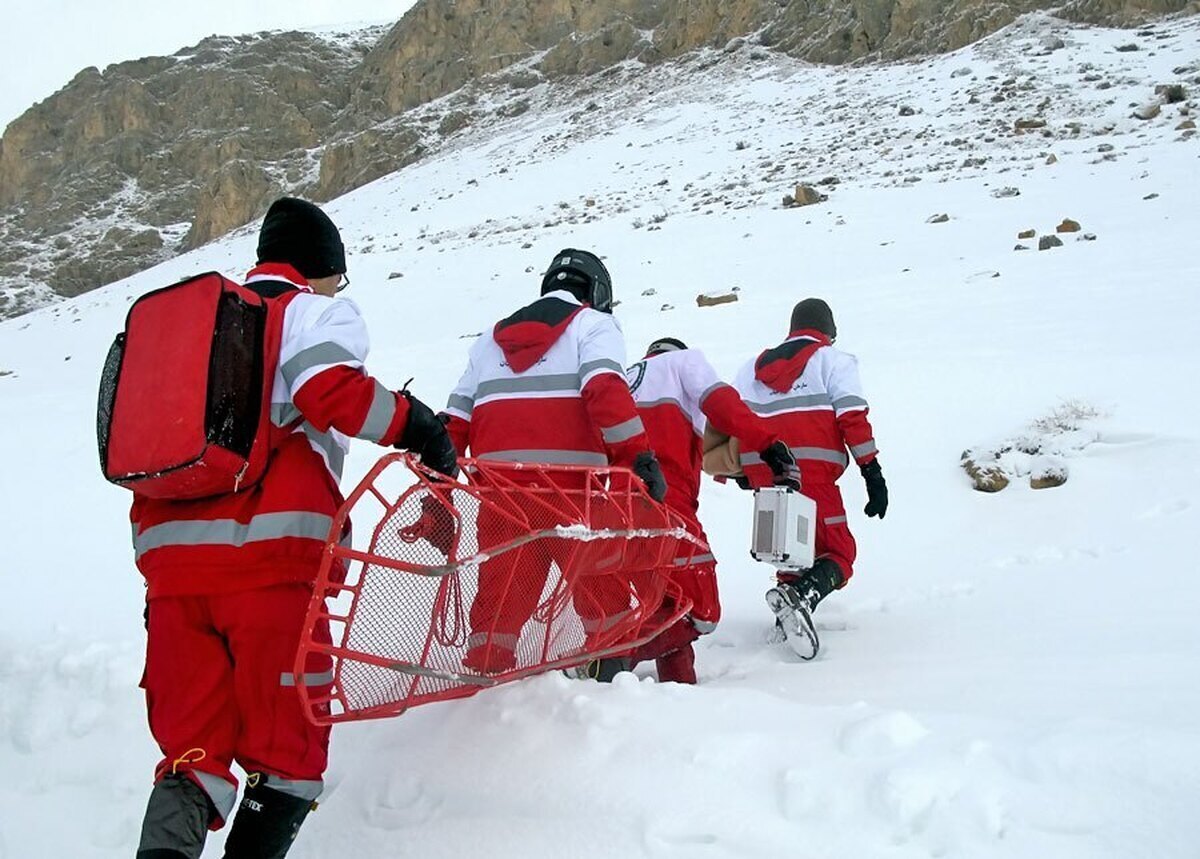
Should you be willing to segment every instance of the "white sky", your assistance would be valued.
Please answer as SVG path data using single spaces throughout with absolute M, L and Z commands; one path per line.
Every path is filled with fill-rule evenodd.
M 242 34 L 267 29 L 300 28 L 361 22 L 397 21 L 416 0 L 208 0 L 189 4 L 174 0 L 106 0 L 100 3 L 83 0 L 24 0 L 17 9 L 5 5 L 4 24 L 0 29 L 0 129 L 35 103 L 56 92 L 83 68 L 154 55 L 170 54 L 211 34 Z

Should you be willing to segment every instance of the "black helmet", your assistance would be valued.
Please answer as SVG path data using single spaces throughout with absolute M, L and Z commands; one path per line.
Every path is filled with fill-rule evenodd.
M 556 289 L 566 289 L 599 311 L 608 313 L 612 312 L 612 289 L 611 278 L 605 266 L 597 256 L 587 251 L 568 248 L 557 253 L 543 277 L 541 291 L 543 295 Z
M 684 342 L 676 338 L 668 337 L 663 337 L 651 343 L 647 350 L 646 357 L 649 357 L 667 352 L 685 350 L 688 348 Z

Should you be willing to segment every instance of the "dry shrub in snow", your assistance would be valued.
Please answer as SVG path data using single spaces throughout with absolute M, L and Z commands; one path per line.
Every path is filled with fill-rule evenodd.
M 1065 459 L 1077 454 L 1098 439 L 1098 433 L 1088 425 L 1103 414 L 1094 407 L 1081 401 L 1069 400 L 1062 403 L 1046 415 L 1032 422 L 1026 431 L 993 444 L 978 445 L 962 452 L 961 463 L 976 490 L 990 493 L 999 491 L 1018 480 L 1027 481 L 1031 488 L 1040 489 L 1059 486 L 1066 482 L 1069 472 Z

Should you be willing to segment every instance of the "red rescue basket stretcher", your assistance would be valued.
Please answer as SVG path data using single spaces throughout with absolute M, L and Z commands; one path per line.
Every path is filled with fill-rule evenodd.
M 686 530 L 683 519 L 649 497 L 641 481 L 624 468 L 459 460 L 466 482 L 450 481 L 422 466 L 413 455 L 398 453 L 383 457 L 355 489 L 335 519 L 309 609 L 295 667 L 297 688 L 309 718 L 317 724 L 395 716 L 416 705 L 475 695 L 478 690 L 641 646 L 678 621 L 692 607 L 670 577 L 709 548 Z M 332 684 L 325 675 L 319 685 L 304 673 L 310 653 L 333 656 Z M 371 538 L 360 551 L 343 539 L 351 514 Z

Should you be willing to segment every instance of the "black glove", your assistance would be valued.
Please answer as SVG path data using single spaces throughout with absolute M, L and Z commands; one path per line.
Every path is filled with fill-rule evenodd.
M 442 420 L 425 404 L 405 389 L 399 393 L 409 400 L 409 415 L 397 447 L 419 454 L 422 464 L 449 477 L 456 477 L 458 472 L 456 451 Z
M 777 440 L 759 454 L 761 459 L 771 470 L 774 477 L 774 484 L 778 486 L 785 486 L 798 492 L 801 488 L 800 477 L 800 472 L 792 452 L 784 442 Z
M 636 476 L 640 478 L 646 486 L 649 495 L 655 502 L 662 502 L 667 490 L 667 483 L 657 459 L 653 451 L 643 451 L 635 458 L 632 469 Z
M 881 467 L 877 458 L 859 468 L 865 481 L 869 501 L 864 508 L 864 513 L 869 517 L 884 518 L 888 505 L 888 492 L 886 482 L 882 474 Z

